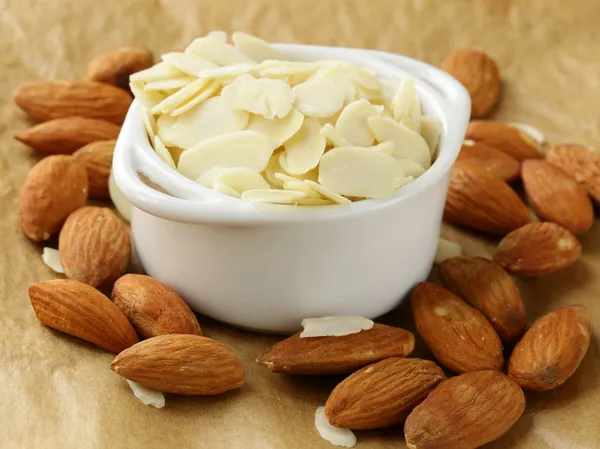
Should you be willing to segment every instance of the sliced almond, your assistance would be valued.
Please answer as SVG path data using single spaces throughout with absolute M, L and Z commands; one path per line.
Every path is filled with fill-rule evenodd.
M 349 73 L 351 78 L 358 84 L 364 88 L 370 90 L 377 90 L 381 88 L 380 83 L 375 74 L 372 70 L 362 67 L 355 66 L 348 64 Z
M 355 446 L 357 441 L 356 437 L 351 430 L 340 428 L 333 426 L 329 423 L 325 414 L 325 407 L 318 407 L 315 413 L 315 426 L 321 437 L 334 445 L 351 448 Z
M 245 110 L 254 114 L 260 115 L 268 119 L 279 118 L 283 118 L 291 111 L 294 99 L 292 91 L 288 84 L 280 80 L 264 78 L 256 79 L 250 75 L 242 75 L 223 89 L 222 96 L 232 108 L 236 109 Z
M 414 79 L 407 79 L 402 83 L 392 101 L 393 119 L 402 123 L 403 123 L 412 130 L 418 133 L 421 131 L 421 122 L 420 124 L 421 114 L 420 102 L 416 93 Z
M 326 65 L 322 67 L 313 74 L 313 79 L 321 79 L 319 78 L 327 79 L 332 81 L 343 90 L 345 103 L 351 103 L 357 99 L 357 88 L 355 83 L 348 71 L 344 69 L 337 63 L 329 66 Z
M 237 48 L 224 42 L 220 38 L 213 36 L 205 36 L 207 37 L 196 38 L 188 47 L 189 51 L 198 55 L 220 66 L 228 66 L 240 63 L 246 63 L 250 60 Z
M 144 86 L 144 90 L 149 91 L 165 91 L 175 89 L 179 89 L 191 83 L 195 78 L 187 76 L 182 77 L 165 80 L 161 80 L 147 83 Z
M 213 80 L 206 85 L 201 90 L 197 95 L 171 111 L 170 115 L 176 117 L 185 113 L 198 105 L 202 102 L 209 99 L 219 91 L 221 87 L 221 82 Z
M 304 329 L 300 334 L 300 338 L 331 336 L 342 336 L 357 333 L 363 330 L 367 330 L 372 328 L 374 324 L 372 320 L 359 316 L 346 316 L 340 315 L 338 316 L 332 316 L 316 318 L 306 318 L 302 320 L 302 325 Z
M 383 142 L 375 146 L 371 147 L 372 150 L 380 152 L 392 156 L 394 151 L 394 146 L 395 148 L 394 142 L 390 141 L 386 141 L 388 142 Z M 421 167 L 416 163 L 408 159 L 404 159 L 401 161 L 408 161 L 413 164 L 414 164 L 419 167 Z
M 353 145 L 349 141 L 345 139 L 342 135 L 332 124 L 326 123 L 321 129 L 321 134 L 327 138 L 331 142 L 333 146 L 338 147 L 350 147 Z
M 130 380 L 126 379 L 127 382 L 135 396 L 145 405 L 149 405 L 155 408 L 164 408 L 165 404 L 165 398 L 163 393 L 147 388 Z
M 215 183 L 213 187 L 214 191 L 219 193 L 237 198 L 241 198 L 241 194 L 235 190 L 228 186 L 222 183 Z
M 324 152 L 326 144 L 326 138 L 321 133 L 321 127 L 319 121 L 313 118 L 306 118 L 301 127 L 285 144 L 285 153 L 283 153 L 286 166 L 284 167 L 286 171 L 291 174 L 302 174 L 307 172 L 316 167 L 319 163 L 320 159 Z
M 142 107 L 142 116 L 150 141 L 152 142 L 157 132 L 157 124 L 156 119 L 153 114 L 152 115 L 147 107 Z
M 204 70 L 218 67 L 216 64 L 206 59 L 192 53 L 174 52 L 162 54 L 162 60 L 175 67 L 183 73 L 192 76 L 198 76 L 199 73 Z
M 155 151 L 160 158 L 171 168 L 176 169 L 175 163 L 170 153 L 158 136 L 155 136 L 154 141 L 154 147 Z
M 348 204 L 352 201 L 330 190 L 318 183 L 314 181 L 309 179 L 305 179 L 304 182 L 320 194 L 325 198 L 330 200 L 335 203 L 340 204 Z
M 305 117 L 296 109 L 294 107 L 286 117 L 278 119 L 277 118 L 270 120 L 260 116 L 253 115 L 248 124 L 247 129 L 259 132 L 269 137 L 271 142 L 271 146 L 273 150 L 280 147 L 288 140 L 297 133 L 301 127 Z
M 293 89 L 295 100 L 294 104 L 298 110 L 306 116 L 319 118 L 328 117 L 334 114 L 340 110 L 344 104 L 345 96 L 344 90 L 331 79 L 323 78 L 319 78 L 310 80 L 295 86 Z
M 152 107 L 151 113 L 156 114 L 166 114 L 170 113 L 179 106 L 190 100 L 200 92 L 209 84 L 210 80 L 206 79 L 200 78 L 186 86 L 177 92 L 164 99 L 164 100 Z
M 410 177 L 409 176 L 415 179 L 422 175 L 426 171 L 421 165 L 414 161 L 410 159 L 402 158 L 398 158 L 397 161 L 400 165 L 406 177 Z M 384 144 L 379 144 L 382 145 Z
M 64 273 L 64 270 L 60 261 L 60 255 L 58 250 L 47 247 L 43 247 L 42 259 L 44 264 L 57 273 Z
M 232 40 L 239 51 L 249 59 L 257 62 L 261 62 L 265 60 L 277 60 L 281 59 L 281 55 L 267 42 L 257 37 L 241 32 L 234 32 L 232 35 Z
M 130 75 L 130 83 L 145 83 L 166 80 L 181 77 L 183 73 L 172 65 L 166 62 L 161 62 L 149 68 Z
M 421 134 L 427 143 L 431 154 L 432 158 L 436 151 L 438 146 L 442 130 L 439 120 L 429 116 L 421 116 Z
M 362 99 L 348 104 L 342 111 L 335 125 L 336 130 L 349 142 L 354 146 L 365 147 L 369 147 L 373 144 L 374 136 L 367 121 L 369 117 L 378 115 L 378 110 L 369 101 Z
M 271 186 L 273 188 L 283 189 L 284 181 L 276 176 L 285 170 L 281 167 L 279 160 L 281 153 L 276 151 L 270 158 L 264 173 L 267 181 Z
M 240 194 L 248 190 L 267 189 L 271 188 L 258 171 L 243 167 L 216 167 L 204 174 L 195 182 L 197 182 L 211 188 L 218 183 L 226 185 Z
M 324 198 L 319 198 L 308 197 L 304 198 L 298 199 L 296 204 L 300 206 L 326 206 L 335 204 L 334 202 Z
M 300 180 L 290 180 L 284 182 L 284 190 L 298 191 L 306 194 L 306 198 L 322 199 L 320 195 L 316 191 Z M 308 205 L 308 203 L 304 203 L 304 205 Z M 319 202 L 314 203 L 318 204 Z
M 144 91 L 144 83 L 131 82 L 129 85 L 131 91 L 135 98 L 140 101 L 145 108 L 151 109 L 163 101 L 166 97 L 162 92 L 154 91 Z
M 511 126 L 517 128 L 523 132 L 527 134 L 536 142 L 539 147 L 543 146 L 547 141 L 546 137 L 543 132 L 539 129 L 531 125 L 523 123 L 517 122 L 506 122 Z
M 261 189 L 259 190 L 249 190 L 241 194 L 241 198 L 248 201 L 263 203 L 284 204 L 295 204 L 299 199 L 307 197 L 306 193 L 298 191 L 266 189 Z

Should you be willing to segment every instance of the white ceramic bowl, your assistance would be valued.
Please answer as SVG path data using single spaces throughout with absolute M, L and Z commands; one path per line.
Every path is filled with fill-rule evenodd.
M 133 102 L 116 145 L 113 170 L 117 185 L 133 206 L 131 221 L 134 244 L 147 273 L 175 289 L 198 312 L 240 327 L 269 332 L 289 332 L 297 330 L 305 317 L 345 314 L 374 318 L 394 308 L 416 283 L 426 278 L 433 262 L 442 219 L 450 169 L 460 149 L 470 114 L 470 102 L 466 90 L 450 76 L 431 66 L 406 57 L 377 51 L 297 45 L 276 45 L 277 49 L 290 59 L 304 61 L 328 59 L 343 59 L 375 69 L 380 76 L 399 80 L 409 76 L 414 78 L 426 113 L 439 118 L 443 129 L 437 160 L 423 175 L 388 198 L 367 200 L 342 206 L 296 207 L 251 203 L 216 193 L 184 177 L 164 164 L 148 144 L 138 102 Z M 169 194 L 162 193 L 146 185 L 139 177 L 140 172 Z

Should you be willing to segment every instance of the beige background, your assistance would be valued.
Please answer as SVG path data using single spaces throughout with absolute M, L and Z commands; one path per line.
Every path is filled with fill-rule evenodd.
M 314 408 L 324 403 L 337 378 L 295 378 L 272 375 L 252 362 L 275 338 L 224 327 L 200 317 L 207 334 L 228 344 L 246 361 L 248 381 L 240 391 L 213 398 L 168 397 L 165 410 L 145 407 L 134 398 L 124 381 L 108 369 L 112 355 L 42 327 L 34 317 L 27 296 L 27 284 L 54 277 L 40 260 L 41 246 L 30 243 L 19 231 L 16 212 L 19 187 L 37 156 L 10 137 L 31 124 L 12 104 L 11 93 L 22 82 L 42 79 L 83 77 L 88 59 L 107 48 L 130 43 L 145 44 L 158 53 L 181 48 L 194 37 L 215 29 L 249 31 L 272 41 L 363 47 L 399 52 L 437 65 L 453 46 L 468 43 L 485 48 L 499 63 L 505 83 L 504 98 L 496 117 L 527 122 L 543 129 L 552 142 L 573 141 L 596 145 L 600 128 L 600 34 L 598 30 L 600 3 L 593 0 L 392 1 L 382 0 L 232 0 L 0 0 L 0 135 L 0 304 L 0 448 L 49 448 L 332 448 L 316 435 L 313 425 Z M 527 413 L 508 434 L 488 447 L 528 449 L 588 449 L 600 447 L 600 383 L 599 338 L 597 332 L 589 352 L 577 374 L 564 386 L 545 394 L 528 395 Z M 600 225 L 596 225 L 583 239 L 583 259 L 569 269 L 548 278 L 521 284 L 531 319 L 562 304 L 582 303 L 591 308 L 597 325 L 600 321 Z M 358 433 L 359 448 L 404 447 L 401 427 Z M 493 243 L 446 227 L 446 233 L 461 240 L 470 254 L 486 254 Z M 404 306 L 386 318 L 398 325 L 411 319 Z

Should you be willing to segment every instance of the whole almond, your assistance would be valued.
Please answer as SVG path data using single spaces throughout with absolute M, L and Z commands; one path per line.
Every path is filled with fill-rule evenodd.
M 483 171 L 464 167 L 459 164 L 452 168 L 444 214 L 445 218 L 450 221 L 473 229 L 494 234 L 504 235 L 530 222 L 531 218 L 525 205 L 521 199 L 510 186 L 496 177 Z
M 466 47 L 461 47 L 453 51 L 441 64 L 441 69 L 447 72 L 459 81 L 468 91 L 471 98 L 471 115 L 474 117 L 481 117 L 486 115 L 499 101 L 501 92 L 501 82 L 499 70 L 495 61 L 483 51 Z
M 215 340 L 197 335 L 181 334 L 173 334 L 154 337 L 143 341 L 120 353 L 111 364 L 111 369 L 120 375 L 145 387 L 162 392 L 189 395 L 216 395 L 240 387 L 245 379 L 245 369 L 238 357 L 226 346 Z
M 131 246 L 128 230 L 121 220 L 109 208 L 93 207 L 84 207 L 73 212 L 67 219 L 59 235 L 59 251 L 62 266 L 67 277 L 97 287 L 114 282 L 125 272 L 130 259 Z
M 14 101 L 21 109 L 31 117 L 40 121 L 46 121 L 56 119 L 76 116 L 106 120 L 118 124 L 122 124 L 133 98 L 123 90 L 108 84 L 91 81 L 52 80 L 26 84 L 17 89 L 14 94 Z
M 138 338 L 134 330 L 121 310 L 99 291 L 88 285 L 72 280 L 56 279 L 32 284 L 29 288 L 29 295 L 36 317 L 47 326 L 73 336 L 83 339 L 111 352 L 118 353 L 138 342 Z
M 493 260 L 511 274 L 523 277 L 538 277 L 547 275 L 568 267 L 576 261 L 581 253 L 581 245 L 574 235 L 566 229 L 557 224 L 548 222 L 541 223 L 535 222 L 524 226 L 512 232 L 503 238 L 498 245 Z
M 501 151 L 480 142 L 476 142 L 472 141 L 471 144 L 463 144 L 456 162 L 463 166 L 478 169 L 486 172 L 497 177 L 502 180 L 508 182 L 512 181 L 519 177 L 520 171 L 520 164 L 516 159 Z
M 554 147 L 547 152 L 546 159 L 550 164 L 560 168 L 584 187 L 597 204 L 600 204 L 600 155 L 583 146 L 574 144 L 563 144 Z
M 414 350 L 414 335 L 405 330 L 376 323 L 371 329 L 343 336 L 333 336 L 302 338 L 298 333 L 282 341 L 270 348 L 257 359 L 258 363 L 277 373 L 300 374 L 332 374 L 352 372 L 366 365 L 391 357 L 403 357 L 408 355 Z
M 31 169 L 20 192 L 19 208 L 20 224 L 25 235 L 36 242 L 46 240 L 58 232 L 70 213 L 86 204 L 88 193 L 88 182 L 86 172 L 71 156 L 58 155 L 44 158 Z
M 408 449 L 474 449 L 497 439 L 509 430 L 523 414 L 525 407 L 525 397 L 519 385 L 502 373 L 495 371 L 480 371 L 460 375 L 443 382 L 419 405 L 412 412 L 406 420 L 404 431 Z
M 120 132 L 120 127 L 112 123 L 103 120 L 80 117 L 70 117 L 47 121 L 32 127 L 15 137 L 19 141 L 41 152 L 48 154 L 71 154 L 85 145 L 98 141 L 116 139 Z
M 76 151 L 73 155 L 77 161 L 85 167 L 88 175 L 89 193 L 92 198 L 106 199 L 110 198 L 108 186 L 109 179 L 116 140 L 110 140 L 95 142 L 88 144 Z
M 134 274 L 127 274 L 117 280 L 112 291 L 112 300 L 125 314 L 141 337 L 149 338 L 165 334 L 202 334 L 200 326 L 194 314 L 189 307 L 176 292 L 156 279 L 144 275 Z
M 531 136 L 520 129 L 505 122 L 493 120 L 474 120 L 469 123 L 466 133 L 465 139 L 467 139 L 482 143 L 495 148 L 511 156 L 518 161 L 535 158 L 542 158 L 543 154 L 538 151 L 538 144 Z
M 516 342 L 526 329 L 527 325 L 527 319 L 521 295 L 515 283 L 511 277 L 504 269 L 492 261 L 478 257 L 473 258 L 457 257 L 444 261 L 440 266 L 442 278 L 445 285 L 449 290 L 466 301 L 481 312 L 490 322 L 505 345 L 510 345 Z
M 576 305 L 556 310 L 538 319 L 533 324 L 514 349 L 509 361 L 508 375 L 524 388 L 532 390 L 543 391 L 552 389 L 564 383 L 577 369 L 584 357 L 589 347 L 591 335 L 591 314 L 585 307 Z
M 331 393 L 325 405 L 325 413 L 330 423 L 337 427 L 356 429 L 371 429 L 389 426 L 403 421 L 417 404 L 423 401 L 427 396 L 445 377 L 441 369 L 434 363 L 428 360 L 392 357 L 365 367 L 354 373 L 341 382 Z
M 574 233 L 581 233 L 589 230 L 593 222 L 594 216 L 593 206 L 585 189 L 561 169 L 543 160 L 528 160 L 523 162 L 521 172 L 524 186 L 528 201 L 539 218 L 556 223 Z
M 479 311 L 464 302 L 448 290 L 429 282 L 421 282 L 414 289 L 411 296 L 411 305 L 417 330 L 427 345 L 442 365 L 455 372 L 459 373 L 489 369 L 500 370 L 503 364 L 502 344 L 493 327 Z
M 91 80 L 111 84 L 126 90 L 129 90 L 129 78 L 131 74 L 148 68 L 153 65 L 153 57 L 150 51 L 146 48 L 142 46 L 124 46 L 112 49 L 94 58 L 90 63 L 88 67 L 88 76 Z

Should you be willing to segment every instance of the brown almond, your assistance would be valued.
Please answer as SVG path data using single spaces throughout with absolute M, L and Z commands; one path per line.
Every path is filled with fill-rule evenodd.
M 109 299 L 100 292 L 88 285 L 72 280 L 56 279 L 32 284 L 29 288 L 29 296 L 37 319 L 47 326 L 73 336 L 83 339 L 111 352 L 118 353 L 138 342 L 137 335 L 125 316 Z
M 434 363 L 428 360 L 392 357 L 365 367 L 354 373 L 341 382 L 331 393 L 325 405 L 325 412 L 330 424 L 338 427 L 354 429 L 373 429 L 389 426 L 403 421 L 417 404 L 423 401 L 427 396 L 445 377 L 441 369 Z
M 521 337 L 527 326 L 527 319 L 521 295 L 512 277 L 501 267 L 492 261 L 479 257 L 472 258 L 462 257 L 456 257 L 444 261 L 440 266 L 442 278 L 445 285 L 451 292 L 467 301 L 471 305 L 480 311 L 490 322 L 505 345 L 510 345 L 514 343 Z
M 58 155 L 47 157 L 36 164 L 27 175 L 25 182 L 20 192 L 19 208 L 20 224 L 25 235 L 35 241 L 42 241 L 48 239 L 59 231 L 62 225 L 70 213 L 86 204 L 88 193 L 88 182 L 86 172 L 71 156 Z
M 103 120 L 79 117 L 71 117 L 47 121 L 32 127 L 15 137 L 19 141 L 41 152 L 48 154 L 71 154 L 80 148 L 90 143 L 98 141 L 116 139 L 120 132 L 120 127 L 112 123 Z
M 535 222 L 524 226 L 512 232 L 503 238 L 498 245 L 493 260 L 511 274 L 523 277 L 538 277 L 547 275 L 568 267 L 576 261 L 581 253 L 581 245 L 574 235 L 566 229 L 557 224 L 548 222 L 541 223 Z
M 460 47 L 447 56 L 440 66 L 442 70 L 446 71 L 460 82 L 467 90 L 471 98 L 471 115 L 474 117 L 483 117 L 499 102 L 501 91 L 501 80 L 499 70 L 495 61 L 483 51 L 467 47 Z
M 475 449 L 499 438 L 513 426 L 523 414 L 525 407 L 525 397 L 519 385 L 502 373 L 495 371 L 480 371 L 460 375 L 443 382 L 435 389 L 428 396 L 407 418 L 404 429 L 408 449 Z
M 444 215 L 447 220 L 476 230 L 494 234 L 504 235 L 530 222 L 531 218 L 527 208 L 521 199 L 510 186 L 491 174 L 479 170 L 458 166 L 452 168 Z
M 95 142 L 88 144 L 76 151 L 73 155 L 77 161 L 85 167 L 88 175 L 89 193 L 92 198 L 106 199 L 110 198 L 108 186 L 109 179 L 116 140 L 110 140 Z
M 111 370 L 124 377 L 156 391 L 186 395 L 216 395 L 240 387 L 245 379 L 245 369 L 238 357 L 226 346 L 216 340 L 196 335 L 181 335 L 173 334 L 157 336 L 143 341 L 120 353 L 111 364 Z
M 543 154 L 538 151 L 538 144 L 528 134 L 516 127 L 505 122 L 493 120 L 474 120 L 469 123 L 466 133 L 465 139 L 473 140 L 495 148 L 511 156 L 518 161 L 535 158 L 542 158 Z
M 503 363 L 502 344 L 493 327 L 479 311 L 464 302 L 448 290 L 429 282 L 421 282 L 414 289 L 411 296 L 411 305 L 417 330 L 429 348 L 443 366 L 457 373 L 490 369 L 501 370 Z
M 26 84 L 17 89 L 14 94 L 14 102 L 29 116 L 40 121 L 47 121 L 55 119 L 77 116 L 104 120 L 118 124 L 122 124 L 133 98 L 123 90 L 108 84 L 90 81 L 52 80 Z
M 592 322 L 589 310 L 582 306 L 577 305 L 558 309 L 538 319 L 533 324 L 514 349 L 509 361 L 508 375 L 524 388 L 539 391 L 544 391 L 552 389 L 564 383 L 577 369 L 587 352 L 590 343 Z
M 371 329 L 344 336 L 333 336 L 302 338 L 298 333 L 282 341 L 270 348 L 257 359 L 258 363 L 277 373 L 300 374 L 332 374 L 352 372 L 366 365 L 391 357 L 403 357 L 408 355 L 414 350 L 414 336 L 406 330 L 376 323 Z
M 175 291 L 154 278 L 138 274 L 126 274 L 117 280 L 112 291 L 112 300 L 123 312 L 132 324 L 139 335 L 144 338 L 149 338 L 165 334 L 191 334 L 202 335 L 201 329 L 196 317 L 189 307 Z
M 483 143 L 474 141 L 470 144 L 463 144 L 457 159 L 457 163 L 467 167 L 478 169 L 486 172 L 506 182 L 512 181 L 518 178 L 520 173 L 520 164 L 517 160 L 505 153 Z
M 121 220 L 108 208 L 94 207 L 84 207 L 72 213 L 67 219 L 59 235 L 59 250 L 61 262 L 67 277 L 97 287 L 109 284 L 117 280 L 125 271 L 129 262 L 131 249 L 129 234 L 128 230 Z
M 561 144 L 550 149 L 546 156 L 546 160 L 551 164 L 563 170 L 576 181 L 584 187 L 597 204 L 600 204 L 600 155 L 581 145 L 573 144 Z
M 153 57 L 150 51 L 146 47 L 140 46 L 124 46 L 109 50 L 93 59 L 88 66 L 88 76 L 91 80 L 111 84 L 129 91 L 129 75 L 148 68 L 153 65 Z

